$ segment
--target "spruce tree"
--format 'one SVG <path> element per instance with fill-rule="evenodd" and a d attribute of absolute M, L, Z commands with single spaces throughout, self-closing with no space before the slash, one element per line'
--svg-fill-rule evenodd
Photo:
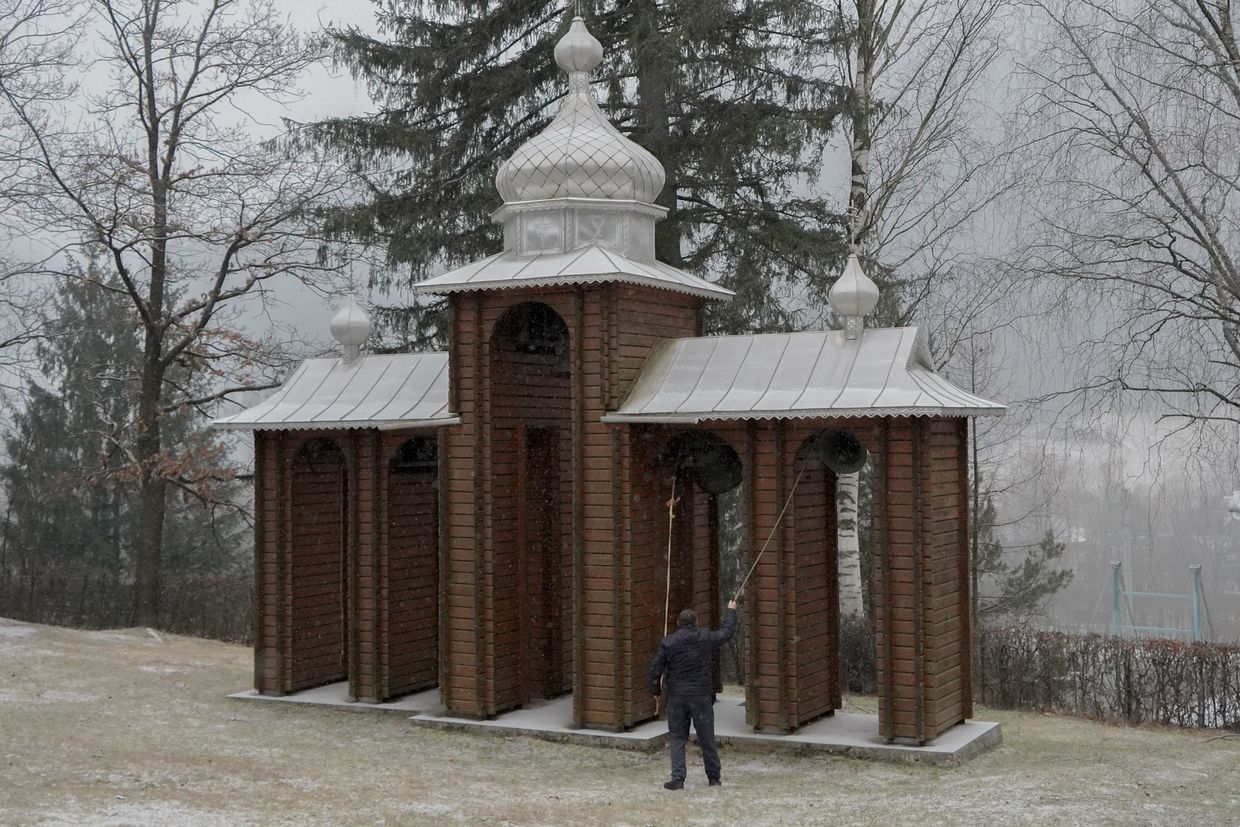
<path fill-rule="evenodd" d="M 996 530 L 997 514 L 992 497 L 988 494 L 982 501 L 980 513 L 972 515 L 975 522 L 975 566 L 979 575 L 978 612 L 982 619 L 1000 616 L 1021 617 L 1043 614 L 1050 598 L 1067 586 L 1074 574 L 1071 569 L 1061 567 L 1065 546 L 1056 540 L 1052 530 L 1047 529 L 1037 545 L 1025 551 L 1013 562 L 1008 559 L 1013 554 L 1003 546 Z"/>
<path fill-rule="evenodd" d="M 60 623 L 80 622 L 74 611 L 71 585 L 79 582 L 84 574 L 96 574 L 103 560 L 98 533 L 89 518 L 89 493 L 80 483 L 80 452 L 68 424 L 69 417 L 61 397 L 33 382 L 28 387 L 26 408 L 15 416 L 14 426 L 4 443 L 8 462 L 0 471 L 8 504 L 5 531 L 4 614 L 29 620 Z"/>
<path fill-rule="evenodd" d="M 35 621 L 95 626 L 129 625 L 134 620 L 130 596 L 135 581 L 136 543 L 135 520 L 140 480 L 136 457 L 142 340 L 119 282 L 105 280 L 90 261 L 76 280 L 67 281 L 46 310 L 48 336 L 37 349 L 44 383 L 30 385 L 26 408 L 15 417 L 15 426 L 5 442 L 8 463 L 0 467 L 0 484 L 8 501 L 0 598 L 14 616 Z M 170 446 L 159 456 L 159 473 L 169 482 L 163 538 L 165 579 L 172 596 L 162 604 L 158 624 L 178 631 L 242 638 L 248 622 L 249 554 L 239 513 L 226 502 L 240 497 L 223 445 L 194 408 L 181 407 L 165 411 L 162 425 Z M 210 380 L 209 367 L 188 359 L 174 367 L 169 376 L 184 393 L 199 394 Z"/>
<path fill-rule="evenodd" d="M 604 63 L 595 74 L 596 95 L 619 129 L 664 162 L 667 184 L 656 200 L 669 211 L 657 226 L 656 255 L 665 262 L 715 279 L 737 292 L 737 298 L 712 309 L 711 327 L 723 332 L 788 329 L 794 321 L 791 306 L 823 298 L 844 248 L 842 229 L 827 200 L 815 194 L 823 147 L 846 100 L 846 92 L 819 69 L 839 37 L 838 20 L 811 0 L 695 0 L 596 2 L 566 5 L 539 0 L 498 4 L 475 0 L 450 5 L 419 0 L 375 0 L 380 35 L 374 38 L 354 28 L 333 31 L 339 60 L 367 85 L 378 111 L 364 116 L 324 120 L 308 127 L 312 138 L 349 155 L 365 180 L 368 196 L 352 207 L 329 212 L 325 223 L 331 234 L 384 245 L 389 266 L 378 279 L 380 288 L 392 285 L 394 268 L 406 269 L 413 279 L 500 251 L 500 234 L 488 217 L 501 203 L 492 181 L 498 164 L 548 123 L 566 86 L 551 53 L 574 13 L 581 13 L 605 50 Z M 417 328 L 414 338 L 435 338 L 434 323 Z"/>

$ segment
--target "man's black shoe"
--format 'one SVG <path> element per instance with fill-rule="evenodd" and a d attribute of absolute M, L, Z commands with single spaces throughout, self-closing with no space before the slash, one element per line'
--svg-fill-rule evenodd
<path fill-rule="evenodd" d="M 664 783 L 664 788 L 668 790 L 681 790 L 684 786 L 684 782 L 679 780 L 673 780 Z"/>
<path fill-rule="evenodd" d="M 715 778 L 708 781 L 709 786 L 721 786 L 721 779 Z"/>

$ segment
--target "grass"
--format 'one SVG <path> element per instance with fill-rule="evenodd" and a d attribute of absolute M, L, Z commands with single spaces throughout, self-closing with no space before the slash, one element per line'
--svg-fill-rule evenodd
<path fill-rule="evenodd" d="M 252 652 L 244 647 L 132 630 L 93 633 L 0 621 L 0 825 L 279 825 L 463 824 L 770 825 L 1240 824 L 1240 740 L 1227 734 L 1121 727 L 1033 713 L 980 710 L 977 717 L 1002 722 L 1005 744 L 961 767 L 904 766 L 833 757 L 800 757 L 724 749 L 724 787 L 707 789 L 699 762 L 690 766 L 689 789 L 673 794 L 660 788 L 667 772 L 666 754 L 641 754 L 520 739 L 465 735 L 414 728 L 399 717 L 232 701 L 224 696 L 249 685 Z M 870 699 L 852 699 L 849 704 L 863 709 Z"/>

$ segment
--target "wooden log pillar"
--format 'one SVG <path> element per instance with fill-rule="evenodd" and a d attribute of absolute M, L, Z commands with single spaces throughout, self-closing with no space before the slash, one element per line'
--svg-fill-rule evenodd
<path fill-rule="evenodd" d="M 255 536 L 255 595 L 253 620 L 254 650 L 254 683 L 256 691 L 268 695 L 284 694 L 284 654 L 282 640 L 287 617 L 283 610 L 284 602 L 283 558 L 285 542 L 284 496 L 287 484 L 283 459 L 284 433 L 279 431 L 254 431 L 255 470 L 254 490 Z"/>
<path fill-rule="evenodd" d="M 786 702 L 788 698 L 787 567 L 787 533 L 778 521 L 778 516 L 791 485 L 786 473 L 786 450 L 783 421 L 769 422 L 747 422 L 743 462 L 746 468 L 745 514 L 746 518 L 744 570 L 754 569 L 745 590 L 747 635 L 746 721 L 756 731 L 790 732 L 793 727 Z"/>
<path fill-rule="evenodd" d="M 384 700 L 424 689 L 437 684 L 439 604 L 439 475 L 428 459 L 424 466 L 394 470 L 392 462 L 410 439 L 435 441 L 437 455 L 442 431 L 407 431 L 384 434 L 376 471 L 379 494 L 376 505 L 376 526 L 379 550 L 378 623 L 379 698 Z"/>
<path fill-rule="evenodd" d="M 771 423 L 747 422 L 744 440 L 747 483 L 743 503 L 745 526 L 743 573 L 761 556 L 745 590 L 747 723 L 757 731 L 790 732 L 834 711 L 840 705 L 836 531 L 834 477 L 805 442 L 821 425 L 794 425 L 778 421 Z"/>
<path fill-rule="evenodd" d="M 378 430 L 352 430 L 350 440 L 353 456 L 350 505 L 352 512 L 350 523 L 354 528 L 350 552 L 352 557 L 349 604 L 350 616 L 350 697 L 355 700 L 374 703 L 381 699 L 380 677 L 378 592 L 381 574 L 379 569 L 378 524 L 379 513 L 376 503 L 378 496 L 377 464 L 380 451 Z"/>
<path fill-rule="evenodd" d="M 648 667 L 664 633 L 664 592 L 666 580 L 667 518 L 666 500 L 670 495 L 670 483 L 656 461 L 667 446 L 667 430 L 656 426 L 617 426 L 621 436 L 622 459 L 628 488 L 622 507 L 624 533 L 620 556 L 625 591 L 623 621 L 630 632 L 624 647 L 624 666 L 627 670 L 625 706 L 625 724 L 630 727 L 654 717 L 657 711 L 656 699 L 648 689 Z"/>
<path fill-rule="evenodd" d="M 874 601 L 877 653 L 880 735 L 889 742 L 899 738 L 925 744 L 967 717 L 969 632 L 967 558 L 961 562 L 963 523 L 959 463 L 964 462 L 957 422 L 922 418 L 890 419 L 880 431 L 880 456 L 876 459 L 874 533 Z"/>
<path fill-rule="evenodd" d="M 785 473 L 790 482 L 790 499 L 784 519 L 788 536 L 790 582 L 787 588 L 789 637 L 787 662 L 790 679 L 787 699 L 789 725 L 798 728 L 834 711 L 841 706 L 838 580 L 838 557 L 835 476 L 824 464 L 815 444 L 806 440 L 818 429 L 806 428 L 797 430 L 796 438 L 788 442 Z"/>
<path fill-rule="evenodd" d="M 495 713 L 488 689 L 492 662 L 486 644 L 489 607 L 485 561 L 488 553 L 489 484 L 489 423 L 483 293 L 452 298 L 453 334 L 450 345 L 451 370 L 450 409 L 461 414 L 461 424 L 445 429 L 441 463 L 441 547 L 443 551 L 440 584 L 440 694 L 443 705 L 455 714 L 481 718 Z"/>
<path fill-rule="evenodd" d="M 620 487 L 621 447 L 616 429 L 601 422 L 611 399 L 615 377 L 608 367 L 615 350 L 616 325 L 610 289 L 579 286 L 574 289 L 570 327 L 574 349 L 572 422 L 574 435 L 574 546 L 579 578 L 576 594 L 578 655 L 574 693 L 574 725 L 619 732 L 629 726 L 633 716 L 626 686 L 638 656 L 628 644 L 633 634 L 624 605 L 628 596 L 625 587 L 626 548 L 616 518 L 623 510 Z"/>

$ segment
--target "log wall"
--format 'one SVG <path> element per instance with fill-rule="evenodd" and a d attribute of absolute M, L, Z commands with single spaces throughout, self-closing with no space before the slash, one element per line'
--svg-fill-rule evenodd
<path fill-rule="evenodd" d="M 256 690 L 264 694 L 282 694 L 285 690 L 283 679 L 283 629 L 286 624 L 286 614 L 282 609 L 284 588 L 281 567 L 285 558 L 283 549 L 285 512 L 282 492 L 285 488 L 285 473 L 281 461 L 285 436 L 283 432 L 258 431 L 254 433 L 255 475 L 254 489 L 255 537 L 255 554 L 254 611 L 252 623 L 255 644 L 254 659 L 254 682 Z"/>
<path fill-rule="evenodd" d="M 880 733 L 886 740 L 907 739 L 923 744 L 971 715 L 969 668 L 968 556 L 964 537 L 967 515 L 961 482 L 965 467 L 963 419 L 890 419 L 881 433 L 882 457 L 875 478 L 875 605 Z"/>
<path fill-rule="evenodd" d="M 433 472 L 412 480 L 391 479 L 386 465 L 391 451 L 413 434 L 357 430 L 255 432 L 256 545 L 255 686 L 261 693 L 282 694 L 347 679 L 350 699 L 381 701 L 434 684 L 436 679 L 438 554 L 436 516 L 438 496 Z"/>
<path fill-rule="evenodd" d="M 379 603 L 380 607 L 378 638 L 381 669 L 378 676 L 379 696 L 386 699 L 436 686 L 438 678 L 438 595 L 439 587 L 438 534 L 438 475 L 436 466 L 413 469 L 394 468 L 392 460 L 404 442 L 418 435 L 405 432 L 385 434 L 380 479 L 383 509 L 379 522 L 382 554 L 379 567 L 382 575 Z"/>
<path fill-rule="evenodd" d="M 538 300 L 556 312 L 568 328 L 567 406 L 561 397 L 537 410 L 541 416 L 554 407 L 565 448 L 560 459 L 560 523 L 562 559 L 561 602 L 568 607 L 571 626 L 561 638 L 565 671 L 572 671 L 573 715 L 576 724 L 619 730 L 633 725 L 653 708 L 643 682 L 649 652 L 633 646 L 631 619 L 650 601 L 647 591 L 635 595 L 634 558 L 657 554 L 657 549 L 634 547 L 627 510 L 631 491 L 621 468 L 632 459 L 630 430 L 604 425 L 600 417 L 620 403 L 654 342 L 661 337 L 694 335 L 701 331 L 701 299 L 638 287 L 594 285 L 557 289 L 481 292 L 452 297 L 451 407 L 463 422 L 446 433 L 444 522 L 445 574 L 441 597 L 446 608 L 440 683 L 444 705 L 459 714 L 488 717 L 525 702 L 518 677 L 521 650 L 537 649 L 540 643 L 518 629 L 512 638 L 515 599 L 504 592 L 510 567 L 533 562 L 510 542 L 519 515 L 509 506 L 506 492 L 520 490 L 521 462 L 513 463 L 506 423 L 529 422 L 534 411 L 518 412 L 503 386 L 510 367 L 495 357 L 491 339 L 505 314 L 519 303 Z M 517 573 L 516 582 L 531 582 Z"/>
<path fill-rule="evenodd" d="M 841 706 L 838 659 L 838 602 L 835 525 L 834 479 L 805 441 L 825 425 L 857 429 L 856 421 L 788 424 L 776 422 L 713 422 L 698 426 L 728 441 L 742 461 L 742 577 L 770 538 L 747 586 L 741 614 L 746 630 L 747 718 L 755 729 L 789 732 Z M 680 474 L 677 485 L 678 507 L 673 533 L 672 586 L 673 616 L 682 604 L 694 607 L 703 625 L 718 625 L 718 606 L 730 596 L 718 593 L 718 514 L 714 499 L 691 483 L 689 475 Z M 667 542 L 666 500 L 670 494 L 669 448 L 686 429 L 663 427 L 634 429 L 645 446 L 641 472 L 633 477 L 635 487 L 654 485 L 655 495 L 633 496 L 629 522 L 645 544 L 663 549 Z M 655 566 L 644 569 L 644 587 L 656 596 L 656 610 L 634 618 L 634 635 L 649 656 L 655 651 L 663 623 L 662 600 L 667 579 L 665 550 Z M 787 501 L 789 507 L 782 521 L 778 519 Z"/>
<path fill-rule="evenodd" d="M 290 677 L 287 691 L 294 691 L 346 679 L 349 669 L 349 614 L 348 493 L 347 467 L 343 453 L 332 441 L 320 439 L 305 443 L 291 460 L 289 472 L 290 528 L 290 552 L 287 566 L 288 592 Z"/>
<path fill-rule="evenodd" d="M 748 624 L 746 660 L 747 723 L 758 731 L 790 732 L 835 710 L 840 704 L 838 656 L 838 600 L 835 523 L 834 480 L 807 445 L 807 440 L 825 426 L 858 430 L 858 421 L 763 421 L 715 425 L 715 430 L 739 444 L 745 465 L 743 570 L 747 571 L 757 561 L 745 591 L 744 618 Z"/>
<path fill-rule="evenodd" d="M 629 638 L 625 643 L 625 661 L 631 665 L 624 696 L 630 699 L 628 726 L 652 718 L 656 713 L 656 700 L 648 691 L 648 667 L 665 632 L 664 601 L 666 578 L 666 553 L 668 536 L 666 500 L 671 494 L 670 475 L 659 460 L 668 443 L 667 431 L 655 425 L 618 429 L 622 438 L 625 478 L 628 482 L 624 505 L 625 519 L 623 523 L 624 573 L 626 599 L 623 604 L 624 625 L 630 629 Z"/>
<path fill-rule="evenodd" d="M 791 676 L 790 719 L 801 726 L 842 706 L 840 682 L 837 512 L 835 492 L 836 476 L 823 462 L 813 444 L 805 440 L 798 449 L 794 461 L 795 492 L 787 515 L 791 549 L 791 593 L 787 610 L 792 643 L 789 654 Z"/>
<path fill-rule="evenodd" d="M 552 289 L 482 292 L 453 296 L 450 405 L 462 423 L 440 431 L 437 472 L 394 473 L 390 457 L 413 434 L 372 431 L 262 432 L 255 434 L 257 519 L 255 684 L 262 692 L 288 692 L 348 677 L 352 697 L 381 700 L 438 683 L 444 704 L 455 713 L 484 717 L 572 689 L 574 724 L 612 730 L 631 728 L 657 711 L 645 679 L 648 663 L 663 632 L 668 536 L 666 501 L 672 492 L 668 449 L 689 427 L 604 425 L 599 419 L 622 402 L 650 349 L 661 337 L 701 334 L 701 300 L 615 284 Z M 854 430 L 874 455 L 874 574 L 881 736 L 926 742 L 970 715 L 966 439 L 965 419 L 873 419 L 716 422 L 699 425 L 728 441 L 742 461 L 743 571 L 766 545 L 745 594 L 747 720 L 755 729 L 789 732 L 839 707 L 834 478 L 806 443 L 823 426 Z M 718 624 L 718 512 L 713 500 L 682 475 L 672 548 L 673 612 L 691 604 L 704 624 Z M 541 301 L 563 320 L 568 346 L 555 356 L 496 345 L 496 328 L 516 304 Z"/>

